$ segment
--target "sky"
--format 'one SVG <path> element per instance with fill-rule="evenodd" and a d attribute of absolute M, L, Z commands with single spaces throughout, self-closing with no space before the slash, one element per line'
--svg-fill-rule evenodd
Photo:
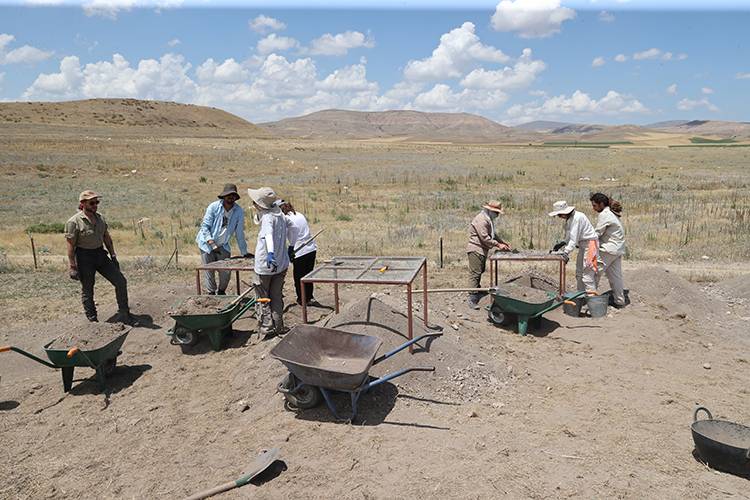
<path fill-rule="evenodd" d="M 57 101 L 105 97 L 124 97 L 173 101 L 221 108 L 257 124 L 331 108 L 371 111 L 398 109 L 476 113 L 509 126 L 537 120 L 614 124 L 646 124 L 665 120 L 694 119 L 750 121 L 750 1 L 644 0 L 470 0 L 462 2 L 405 0 L 321 1 L 278 0 L 274 2 L 189 0 L 0 0 L 0 101 Z"/>

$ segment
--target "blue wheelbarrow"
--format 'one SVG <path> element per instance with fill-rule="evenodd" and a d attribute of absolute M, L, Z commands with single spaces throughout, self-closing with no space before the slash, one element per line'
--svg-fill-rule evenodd
<path fill-rule="evenodd" d="M 377 353 L 382 343 L 380 339 L 373 336 L 354 334 L 337 330 L 305 325 L 298 325 L 288 332 L 285 336 L 270 352 L 271 356 L 283 363 L 289 372 L 276 389 L 285 396 L 285 407 L 290 411 L 310 409 L 320 404 L 323 399 L 336 420 L 351 421 L 355 419 L 357 412 L 357 404 L 361 395 L 376 386 L 413 371 L 434 371 L 435 367 L 417 367 L 402 369 L 376 379 L 371 378 L 368 374 L 370 368 L 414 344 L 428 337 L 440 337 L 441 333 L 421 335 L 376 358 Z M 352 411 L 349 417 L 342 419 L 337 412 L 331 400 L 331 391 L 350 393 Z"/>

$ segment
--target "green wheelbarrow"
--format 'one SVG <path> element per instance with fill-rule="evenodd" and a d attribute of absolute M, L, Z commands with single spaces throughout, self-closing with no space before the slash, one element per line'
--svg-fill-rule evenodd
<path fill-rule="evenodd" d="M 112 374 L 117 364 L 117 357 L 121 353 L 120 349 L 131 329 L 127 328 L 123 332 L 106 344 L 95 349 L 83 350 L 75 346 L 68 349 L 56 349 L 49 347 L 54 343 L 54 339 L 43 346 L 49 362 L 42 359 L 17 347 L 11 346 L 0 347 L 0 352 L 13 351 L 44 365 L 54 369 L 61 369 L 64 392 L 68 392 L 72 389 L 73 376 L 75 367 L 88 367 L 94 369 L 102 390 L 106 389 L 106 378 Z"/>
<path fill-rule="evenodd" d="M 488 308 L 488 318 L 495 325 L 507 326 L 517 321 L 518 332 L 521 336 L 526 336 L 529 320 L 535 320 L 540 323 L 542 315 L 584 295 L 585 291 L 569 292 L 561 296 L 554 292 L 547 292 L 548 300 L 536 303 L 526 302 L 503 294 L 502 288 L 496 288 L 489 292 L 493 298 L 493 302 Z"/>
<path fill-rule="evenodd" d="M 232 302 L 215 312 L 196 314 L 169 314 L 175 321 L 175 325 L 165 333 L 171 337 L 170 342 L 174 345 L 180 345 L 184 353 L 190 347 L 198 343 L 202 334 L 208 336 L 211 347 L 215 351 L 221 350 L 225 336 L 232 333 L 232 326 L 234 322 L 241 318 L 244 314 L 258 303 L 270 302 L 270 299 L 259 299 L 255 297 L 246 297 L 246 293 L 236 297 L 228 296 L 221 296 Z M 186 299 L 195 298 L 205 296 L 191 296 Z"/>

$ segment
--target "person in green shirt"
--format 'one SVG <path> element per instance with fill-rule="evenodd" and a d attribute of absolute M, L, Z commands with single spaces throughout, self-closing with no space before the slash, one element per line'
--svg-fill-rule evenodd
<path fill-rule="evenodd" d="M 97 271 L 115 287 L 118 310 L 115 321 L 126 323 L 132 322 L 128 304 L 127 281 L 120 269 L 112 239 L 109 233 L 106 221 L 98 211 L 100 196 L 92 190 L 82 191 L 79 197 L 79 211 L 68 220 L 65 226 L 65 234 L 69 264 L 69 277 L 82 283 L 82 301 L 86 317 L 93 322 L 98 321 L 97 312 L 94 300 L 94 290 L 95 278 Z"/>

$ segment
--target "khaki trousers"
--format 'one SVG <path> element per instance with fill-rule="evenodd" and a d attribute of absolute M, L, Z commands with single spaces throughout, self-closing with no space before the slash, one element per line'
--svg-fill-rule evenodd
<path fill-rule="evenodd" d="M 272 275 L 257 275 L 254 283 L 259 298 L 271 298 L 270 304 L 260 304 L 260 314 L 258 314 L 259 326 L 260 333 L 265 334 L 273 332 L 279 333 L 283 328 L 283 314 L 284 306 L 282 294 L 287 269 L 279 273 Z"/>
<path fill-rule="evenodd" d="M 487 258 L 482 254 L 477 252 L 468 252 L 468 263 L 469 271 L 468 288 L 479 288 L 481 285 L 481 277 L 486 268 L 486 262 Z"/>
<path fill-rule="evenodd" d="M 622 257 L 623 256 L 601 252 L 600 256 L 604 264 L 604 272 L 609 282 L 612 292 L 615 304 L 620 306 L 625 305 L 624 288 L 622 273 Z"/>
<path fill-rule="evenodd" d="M 576 275 L 577 291 L 595 292 L 597 289 L 600 274 L 591 267 L 586 265 L 585 262 L 589 260 L 588 257 L 589 249 L 587 243 L 586 246 L 578 249 L 576 264 Z M 599 256 L 599 270 L 601 271 L 603 264 L 601 261 L 601 253 Z"/>

